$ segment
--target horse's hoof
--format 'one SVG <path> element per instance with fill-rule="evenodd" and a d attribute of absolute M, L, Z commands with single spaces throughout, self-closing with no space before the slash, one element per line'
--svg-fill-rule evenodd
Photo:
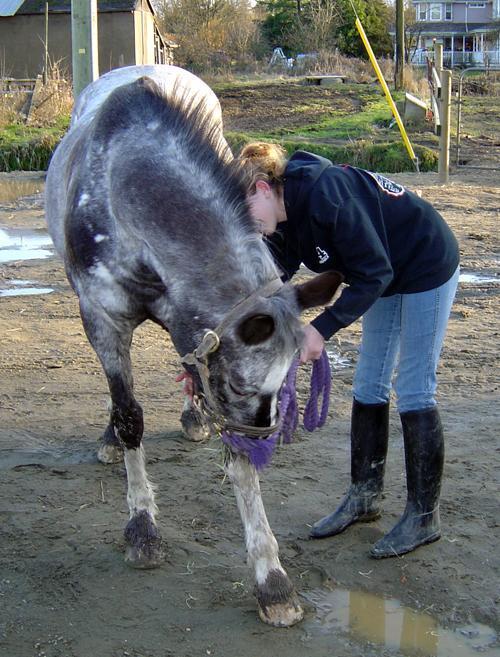
<path fill-rule="evenodd" d="M 299 603 L 297 595 L 293 586 L 290 580 L 284 571 L 276 569 L 269 572 L 264 583 L 256 586 L 255 592 L 258 603 L 258 611 L 260 619 L 267 624 L 277 627 L 289 627 L 302 620 L 304 613 L 302 608 Z"/>
<path fill-rule="evenodd" d="M 189 440 L 195 442 L 200 442 L 208 440 L 210 436 L 210 432 L 209 428 L 200 415 L 192 408 L 184 410 L 181 416 L 181 423 L 184 437 Z"/>
<path fill-rule="evenodd" d="M 161 566 L 165 558 L 164 552 L 160 546 L 154 545 L 145 545 L 141 547 L 131 546 L 127 546 L 125 556 L 125 562 L 131 567 L 137 569 L 153 569 Z"/>
<path fill-rule="evenodd" d="M 264 609 L 259 605 L 258 611 L 260 619 L 265 623 L 277 627 L 289 627 L 294 625 L 303 619 L 304 613 L 295 595 L 293 600 L 286 603 L 280 603 L 268 606 Z"/>
<path fill-rule="evenodd" d="M 119 446 L 108 444 L 101 444 L 98 449 L 97 457 L 100 462 L 104 464 L 110 464 L 119 463 L 123 461 L 123 449 Z"/>
<path fill-rule="evenodd" d="M 126 563 L 133 568 L 142 569 L 150 569 L 159 567 L 164 560 L 164 552 L 162 548 L 162 539 L 151 515 L 145 510 L 143 510 L 129 520 L 124 533 L 127 544 L 125 559 Z"/>

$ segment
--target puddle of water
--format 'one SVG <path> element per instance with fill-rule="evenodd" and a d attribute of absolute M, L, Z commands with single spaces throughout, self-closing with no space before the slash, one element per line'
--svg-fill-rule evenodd
<path fill-rule="evenodd" d="M 500 278 L 472 273 L 462 273 L 459 277 L 459 283 L 479 284 L 486 283 L 491 283 L 500 284 Z"/>
<path fill-rule="evenodd" d="M 14 279 L 7 282 L 13 287 L 5 289 L 0 289 L 0 297 L 24 296 L 28 295 L 47 294 L 54 291 L 52 288 L 36 287 L 32 281 Z"/>
<path fill-rule="evenodd" d="M 98 463 L 95 443 L 91 445 L 82 443 L 76 444 L 69 446 L 47 447 L 35 447 L 24 449 L 4 449 L 0 450 L 0 470 L 5 470 L 20 466 L 37 465 L 47 466 L 72 465 L 87 463 Z"/>
<path fill-rule="evenodd" d="M 328 345 L 326 347 L 327 354 L 331 369 L 335 371 L 346 369 L 352 367 L 353 365 L 352 361 L 348 358 L 343 356 L 334 348 Z"/>
<path fill-rule="evenodd" d="M 4 177 L 0 177 L 0 203 L 13 202 L 20 198 L 40 193 L 44 190 L 44 179 L 39 177 L 37 178 L 20 178 L 12 179 Z"/>
<path fill-rule="evenodd" d="M 304 621 L 310 634 L 331 634 L 341 631 L 349 633 L 355 640 L 369 641 L 391 650 L 396 650 L 405 655 L 421 655 L 427 657 L 475 657 L 479 654 L 489 657 L 500 657 L 498 638 L 494 630 L 482 624 L 472 624 L 452 630 L 440 626 L 435 618 L 425 612 L 416 611 L 402 605 L 397 599 L 380 597 L 373 594 L 339 588 L 332 591 L 320 589 L 305 593 L 303 597 L 315 606 L 316 618 Z"/>
<path fill-rule="evenodd" d="M 33 287 L 29 288 L 10 289 L 4 290 L 0 289 L 0 297 L 26 296 L 41 294 L 47 294 L 55 291 L 51 288 L 39 288 Z"/>
<path fill-rule="evenodd" d="M 4 263 L 17 260 L 22 260 L 41 259 L 49 257 L 53 254 L 52 250 L 53 246 L 50 236 L 44 230 L 11 229 L 0 228 L 0 263 Z"/>

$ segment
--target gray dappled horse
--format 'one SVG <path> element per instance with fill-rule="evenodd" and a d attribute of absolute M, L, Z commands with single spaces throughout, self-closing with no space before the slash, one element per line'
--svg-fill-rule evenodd
<path fill-rule="evenodd" d="M 230 163 L 231 155 L 222 136 L 220 110 L 212 91 L 194 76 L 175 67 L 133 67 L 113 71 L 88 87 L 75 107 L 71 128 L 53 156 L 47 177 L 46 210 L 50 234 L 64 262 L 69 281 L 78 296 L 84 328 L 106 374 L 112 401 L 109 421 L 100 450 L 101 461 L 113 461 L 117 450 L 123 451 L 127 474 L 130 518 L 125 530 L 127 562 L 142 569 L 159 565 L 163 555 L 153 490 L 145 470 L 142 409 L 135 399 L 129 350 L 134 329 L 148 318 L 166 329 L 206 400 L 206 411 L 220 426 L 259 436 L 270 434 L 277 423 L 277 395 L 302 337 L 299 315 L 301 309 L 327 303 L 340 282 L 337 276 L 322 275 L 301 286 L 282 286 L 274 264 L 247 212 L 242 183 Z M 261 498 L 257 472 L 244 455 L 228 454 L 226 468 L 233 485 L 245 529 L 249 563 L 254 569 L 260 617 L 272 625 L 290 625 L 301 619 L 303 614 L 291 583 L 279 560 L 277 543 L 268 524 Z"/>

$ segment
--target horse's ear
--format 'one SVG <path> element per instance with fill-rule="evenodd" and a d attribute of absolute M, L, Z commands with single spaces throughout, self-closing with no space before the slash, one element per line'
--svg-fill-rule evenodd
<path fill-rule="evenodd" d="M 301 310 L 315 307 L 325 305 L 332 299 L 336 291 L 345 278 L 341 273 L 334 271 L 329 271 L 318 275 L 305 283 L 295 286 L 296 294 L 298 303 Z"/>
<path fill-rule="evenodd" d="M 244 319 L 237 328 L 237 334 L 245 345 L 257 345 L 269 339 L 275 330 L 275 323 L 273 318 L 269 315 L 254 315 Z"/>

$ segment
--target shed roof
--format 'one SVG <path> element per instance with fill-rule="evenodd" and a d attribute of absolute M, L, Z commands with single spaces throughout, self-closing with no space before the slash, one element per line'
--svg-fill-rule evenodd
<path fill-rule="evenodd" d="M 139 0 L 97 0 L 97 8 L 98 12 L 130 12 L 134 11 L 139 3 Z M 16 13 L 17 15 L 36 14 L 43 14 L 45 11 L 46 0 L 25 0 Z M 48 8 L 50 13 L 71 13 L 71 0 L 48 0 Z M 150 1 L 148 3 L 153 14 L 155 13 Z M 7 0 L 7 2 L 13 2 L 16 0 Z"/>
<path fill-rule="evenodd" d="M 13 16 L 17 11 L 19 7 L 23 2 L 23 0 L 0 0 L 0 16 Z"/>

